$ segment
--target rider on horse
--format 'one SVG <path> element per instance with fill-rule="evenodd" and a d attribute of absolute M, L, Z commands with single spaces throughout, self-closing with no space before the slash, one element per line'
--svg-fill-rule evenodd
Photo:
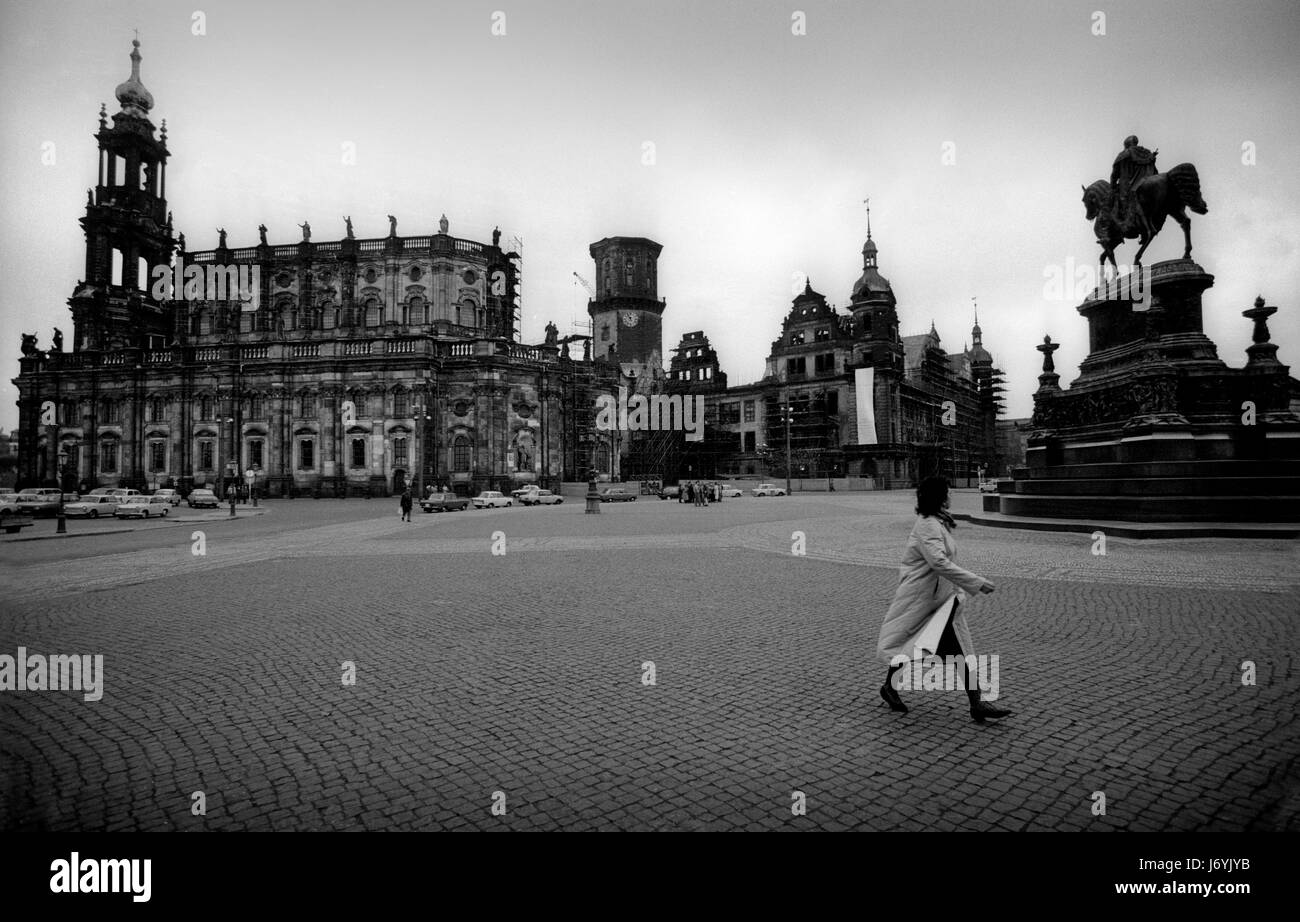
<path fill-rule="evenodd" d="M 1124 149 L 1115 159 L 1110 180 L 1118 199 L 1117 216 L 1122 227 L 1128 227 L 1138 214 L 1132 210 L 1135 200 L 1132 194 L 1133 188 L 1140 179 L 1157 174 L 1155 162 L 1158 151 L 1154 152 L 1140 146 L 1136 136 L 1129 136 L 1124 141 Z"/>

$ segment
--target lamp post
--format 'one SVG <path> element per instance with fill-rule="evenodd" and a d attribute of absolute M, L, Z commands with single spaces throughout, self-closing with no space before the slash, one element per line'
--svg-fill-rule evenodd
<path fill-rule="evenodd" d="M 415 483 L 416 501 L 419 502 L 424 496 L 423 472 L 425 465 L 426 439 L 422 439 L 423 431 L 432 418 L 429 402 L 429 379 L 422 381 L 424 388 L 424 397 L 423 402 L 412 406 L 415 425 Z"/>
<path fill-rule="evenodd" d="M 56 471 L 59 500 L 57 515 L 56 534 L 66 534 L 66 520 L 64 504 L 64 483 L 67 472 L 67 466 L 70 459 L 72 449 L 76 447 L 76 443 L 69 443 L 60 449 L 57 456 L 58 464 Z"/>
<path fill-rule="evenodd" d="M 793 409 L 789 402 L 789 397 L 787 392 L 786 403 L 781 407 L 782 413 L 781 419 L 785 433 L 786 475 L 786 493 L 788 497 L 792 493 L 791 480 L 791 469 L 792 465 L 791 448 L 791 428 L 793 421 Z"/>

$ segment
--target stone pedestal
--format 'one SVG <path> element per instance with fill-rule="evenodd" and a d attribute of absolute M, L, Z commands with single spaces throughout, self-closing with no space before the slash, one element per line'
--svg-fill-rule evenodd
<path fill-rule="evenodd" d="M 1202 325 L 1202 296 L 1214 279 L 1192 260 L 1174 260 L 1152 265 L 1148 278 L 1099 290 L 1077 308 L 1088 324 L 1090 352 L 1069 388 L 1061 389 L 1050 358 L 1054 343 L 1038 347 L 1045 355 L 1025 464 L 999 494 L 984 497 L 985 511 L 1014 516 L 1156 522 L 1300 522 L 1300 418 L 1290 410 L 1291 393 L 1297 386 L 1276 356 L 1277 346 L 1268 342 L 1267 319 L 1275 310 L 1259 302 L 1244 314 L 1257 324 L 1247 366 L 1235 370 L 1222 361 Z"/>

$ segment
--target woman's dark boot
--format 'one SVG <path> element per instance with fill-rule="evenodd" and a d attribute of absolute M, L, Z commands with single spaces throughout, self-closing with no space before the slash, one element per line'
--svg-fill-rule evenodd
<path fill-rule="evenodd" d="M 984 723 L 986 719 L 998 719 L 1012 715 L 1012 711 L 999 708 L 987 702 L 982 701 L 977 698 L 972 698 L 970 709 L 972 718 L 976 723 Z"/>
<path fill-rule="evenodd" d="M 900 713 L 907 713 L 908 709 L 893 686 L 893 679 L 895 674 L 902 666 L 892 666 L 889 670 L 884 684 L 880 690 L 881 697 L 893 711 Z"/>

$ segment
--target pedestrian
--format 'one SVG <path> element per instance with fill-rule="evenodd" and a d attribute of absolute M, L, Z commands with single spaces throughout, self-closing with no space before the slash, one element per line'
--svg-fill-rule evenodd
<path fill-rule="evenodd" d="M 684 486 L 685 494 L 686 492 L 687 501 L 694 505 L 695 501 L 693 483 L 688 481 Z"/>
<path fill-rule="evenodd" d="M 404 491 L 400 499 L 401 516 L 404 521 L 410 522 L 413 504 L 413 500 L 410 488 L 408 486 Z"/>
<path fill-rule="evenodd" d="M 882 623 L 878 643 L 878 655 L 889 667 L 880 695 L 893 711 L 907 713 L 895 684 L 895 674 L 908 664 L 895 661 L 899 656 L 911 660 L 922 653 L 963 657 L 964 685 L 969 699 L 971 717 L 977 722 L 1009 716 L 1011 712 L 981 701 L 979 687 L 971 671 L 971 661 L 964 658 L 975 650 L 962 606 L 968 593 L 992 593 L 993 583 L 956 565 L 956 546 L 952 534 L 956 526 L 948 512 L 950 488 L 943 477 L 929 477 L 917 487 L 916 519 L 903 555 L 898 588 Z M 920 648 L 921 639 L 933 616 L 942 609 L 956 596 L 934 651 Z"/>

